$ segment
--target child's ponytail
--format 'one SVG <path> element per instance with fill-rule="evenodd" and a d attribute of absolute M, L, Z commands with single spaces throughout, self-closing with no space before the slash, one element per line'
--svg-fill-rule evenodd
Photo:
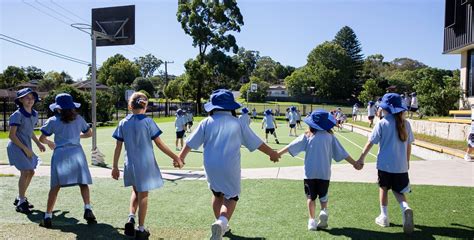
<path fill-rule="evenodd" d="M 405 121 L 403 117 L 404 112 L 400 112 L 395 114 L 394 115 L 396 122 L 396 126 L 398 134 L 399 139 L 403 142 L 407 141 L 408 135 L 406 128 Z"/>

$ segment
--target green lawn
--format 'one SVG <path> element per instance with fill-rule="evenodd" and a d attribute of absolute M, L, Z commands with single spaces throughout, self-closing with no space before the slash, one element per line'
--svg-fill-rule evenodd
<path fill-rule="evenodd" d="M 391 194 L 389 198 L 389 214 L 392 225 L 387 228 L 378 227 L 374 222 L 374 218 L 379 214 L 378 189 L 376 184 L 349 183 L 331 183 L 329 209 L 329 230 L 311 232 L 307 231 L 307 210 L 302 181 L 280 180 L 243 180 L 241 198 L 231 222 L 231 233 L 226 235 L 224 239 L 326 239 L 330 238 L 361 239 L 403 239 L 401 214 L 398 205 Z M 83 207 L 78 187 L 65 188 L 60 191 L 56 206 L 53 220 L 54 228 L 50 230 L 38 227 L 45 207 L 50 179 L 46 177 L 34 177 L 28 193 L 29 199 L 37 208 L 31 216 L 16 213 L 10 202 L 16 195 L 18 177 L 2 177 L 0 183 L 0 196 L 4 204 L 0 205 L 0 239 L 126 239 L 123 235 L 123 226 L 127 218 L 130 189 L 122 187 L 123 182 L 110 179 L 94 179 L 94 183 L 91 187 L 91 201 L 99 223 L 88 227 L 82 218 Z M 214 220 L 210 204 L 211 194 L 205 181 L 193 181 L 181 180 L 176 182 L 167 181 L 162 189 L 150 192 L 146 226 L 150 229 L 153 239 L 207 239 L 210 235 L 210 226 Z M 474 217 L 473 188 L 461 187 L 414 186 L 409 198 L 410 205 L 414 210 L 415 230 L 410 239 L 430 239 L 453 238 L 472 239 L 474 235 Z"/>
<path fill-rule="evenodd" d="M 275 164 L 269 161 L 268 157 L 264 154 L 258 151 L 251 153 L 246 148 L 242 148 L 241 154 L 242 164 L 242 168 L 250 168 L 296 166 L 303 166 L 304 152 L 294 158 L 287 154 L 282 157 L 279 163 Z M 340 131 L 335 131 L 336 136 L 345 148 L 354 159 L 358 159 L 363 147 L 367 140 L 364 136 L 345 130 Z M 115 140 L 111 136 L 116 127 L 112 126 L 110 127 L 99 127 L 97 133 L 98 139 L 97 141 L 99 150 L 106 155 L 106 162 L 111 167 L 115 144 Z M 165 119 L 159 118 L 158 126 L 165 132 L 160 136 L 169 147 L 174 150 L 175 137 L 174 122 L 169 122 L 172 118 Z M 280 149 L 292 141 L 295 137 L 288 137 L 289 129 L 284 122 L 278 122 L 277 134 L 280 141 L 279 145 L 274 142 L 273 136 L 269 136 L 269 145 L 275 149 Z M 186 169 L 202 169 L 202 149 L 190 152 L 186 160 Z M 155 147 L 155 155 L 161 168 L 172 168 L 171 160 L 163 153 L 159 149 Z M 42 160 L 43 164 L 49 165 L 52 152 L 49 148 L 46 152 L 40 153 L 33 143 L 35 153 L 37 153 Z M 251 124 L 251 127 L 263 140 L 265 135 L 264 130 L 261 129 L 261 123 L 259 119 Z M 88 153 L 91 148 L 92 143 L 91 139 L 82 139 L 82 144 L 89 161 L 91 156 Z M 368 162 L 375 162 L 379 146 L 375 146 L 365 160 Z M 8 162 L 6 151 L 0 151 L 0 164 L 7 164 Z M 0 139 L 0 149 L 5 149 L 9 139 Z M 196 118 L 194 129 L 198 123 L 201 118 Z M 119 166 L 122 166 L 123 156 L 122 152 Z M 305 130 L 297 130 L 298 134 L 303 133 Z M 414 160 L 420 159 L 413 156 Z M 345 160 L 340 163 L 346 163 Z"/>

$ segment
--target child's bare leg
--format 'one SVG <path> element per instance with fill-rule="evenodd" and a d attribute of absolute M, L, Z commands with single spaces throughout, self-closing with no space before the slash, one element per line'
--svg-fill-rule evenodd
<path fill-rule="evenodd" d="M 52 213 L 58 193 L 60 189 L 60 188 L 59 184 L 58 186 L 52 187 L 50 190 L 48 195 L 47 208 L 46 212 L 48 213 Z"/>
<path fill-rule="evenodd" d="M 133 187 L 131 194 L 130 200 L 129 213 L 135 215 L 138 207 L 138 202 L 137 193 L 135 187 Z"/>
<path fill-rule="evenodd" d="M 178 147 L 178 138 L 176 138 L 175 145 L 177 149 Z"/>
<path fill-rule="evenodd" d="M 221 208 L 219 216 L 224 216 L 229 222 L 231 218 L 236 206 L 237 202 L 237 201 L 229 199 L 226 199 L 224 198 L 223 204 Z"/>
<path fill-rule="evenodd" d="M 320 201 L 321 209 L 321 210 L 326 209 L 327 209 L 328 203 L 328 201 L 322 202 L 324 201 Z"/>
<path fill-rule="evenodd" d="M 79 185 L 80 187 L 81 193 L 83 200 L 84 204 L 90 204 L 90 194 L 88 185 L 84 184 Z"/>
<path fill-rule="evenodd" d="M 180 138 L 180 145 L 182 149 L 183 147 L 183 138 Z"/>
<path fill-rule="evenodd" d="M 212 200 L 212 205 L 214 214 L 216 219 L 218 219 L 220 215 L 221 209 L 224 202 L 224 197 L 222 196 L 217 197 L 213 195 Z"/>
<path fill-rule="evenodd" d="M 309 217 L 312 219 L 316 218 L 315 217 L 315 201 L 310 199 L 307 199 L 307 204 L 309 213 Z"/>
<path fill-rule="evenodd" d="M 21 174 L 18 182 L 19 196 L 20 198 L 24 198 L 26 194 L 26 191 L 29 185 L 33 175 L 34 175 L 34 171 L 32 170 L 21 170 L 20 173 Z"/>
<path fill-rule="evenodd" d="M 137 197 L 138 197 L 139 211 L 138 216 L 139 214 L 139 227 L 142 226 L 144 226 L 147 210 L 147 204 L 148 196 L 148 192 L 138 192 Z"/>

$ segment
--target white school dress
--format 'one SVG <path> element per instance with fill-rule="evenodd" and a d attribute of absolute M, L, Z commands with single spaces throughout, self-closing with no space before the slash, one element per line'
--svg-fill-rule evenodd
<path fill-rule="evenodd" d="M 318 130 L 314 135 L 310 136 L 307 134 L 303 134 L 291 142 L 288 149 L 289 154 L 294 157 L 304 150 L 305 152 L 305 158 L 304 162 L 305 174 L 305 179 L 313 179 L 330 180 L 331 174 L 331 160 L 333 159 L 338 162 L 348 157 L 349 155 L 334 135 L 329 133 L 326 131 Z"/>
<path fill-rule="evenodd" d="M 217 111 L 213 115 L 202 120 L 197 128 L 189 137 L 186 141 L 186 145 L 193 149 L 197 149 L 203 144 L 204 165 L 208 183 L 210 188 L 216 192 L 222 192 L 227 200 L 228 199 L 238 196 L 241 190 L 241 158 L 240 148 L 242 144 L 252 152 L 258 148 L 264 142 L 249 128 L 248 124 L 243 124 L 229 112 L 225 111 Z"/>
<path fill-rule="evenodd" d="M 134 186 L 138 192 L 146 192 L 163 186 L 163 181 L 162 176 L 154 155 L 153 148 L 153 140 L 161 135 L 162 131 L 158 127 L 154 121 L 143 114 L 130 114 L 121 120 L 113 135 L 116 140 L 124 142 L 125 147 L 124 176 L 124 186 Z"/>
<path fill-rule="evenodd" d="M 53 152 L 51 163 L 51 180 L 50 186 L 53 187 L 59 186 L 63 187 L 72 186 L 80 184 L 92 184 L 92 180 L 85 155 L 82 147 L 80 143 L 80 132 L 87 133 L 90 127 L 80 115 L 77 115 L 76 119 L 68 123 L 61 121 L 60 114 L 49 118 L 41 129 L 42 134 L 46 136 L 50 136 L 54 133 L 54 142 L 56 146 Z"/>
<path fill-rule="evenodd" d="M 9 126 L 17 126 L 16 136 L 17 136 L 21 143 L 23 143 L 28 149 L 32 150 L 32 143 L 31 139 L 33 135 L 34 128 L 38 121 L 38 113 L 33 109 L 30 115 L 24 108 L 19 108 L 10 116 L 9 121 Z M 19 147 L 10 140 L 7 145 L 7 153 L 10 165 L 14 166 L 19 170 L 32 170 L 37 168 L 38 162 L 38 157 L 33 153 L 33 158 L 28 158 L 21 148 Z"/>

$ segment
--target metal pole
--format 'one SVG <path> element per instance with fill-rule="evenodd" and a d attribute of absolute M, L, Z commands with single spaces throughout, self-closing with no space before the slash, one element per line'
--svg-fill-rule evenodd
<path fill-rule="evenodd" d="M 97 37 L 94 30 L 93 32 L 92 30 L 92 68 L 91 66 L 92 71 L 91 86 L 91 93 L 92 107 L 91 105 L 92 113 L 92 128 L 93 132 L 92 141 L 92 150 L 95 150 L 97 146 L 96 122 L 96 43 Z"/>

